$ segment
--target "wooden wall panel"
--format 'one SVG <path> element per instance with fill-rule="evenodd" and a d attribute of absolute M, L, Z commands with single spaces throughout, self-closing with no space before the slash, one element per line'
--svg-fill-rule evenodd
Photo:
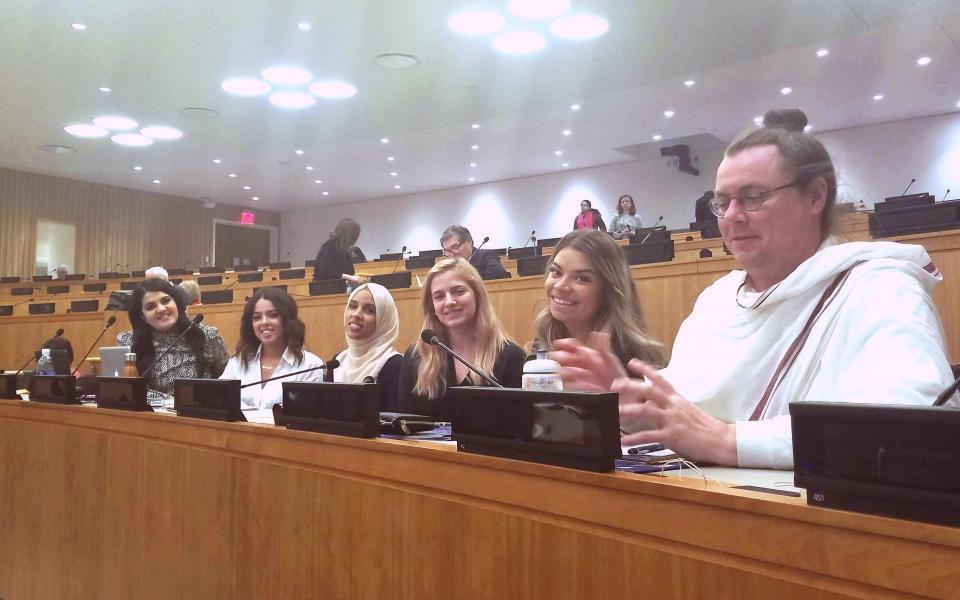
<path fill-rule="evenodd" d="M 214 218 L 239 221 L 240 207 L 220 205 L 213 209 L 205 209 L 199 200 L 5 169 L 0 171 L 0 275 L 33 276 L 37 220 L 48 220 L 75 224 L 77 228 L 75 271 L 90 274 L 108 270 L 118 263 L 121 270 L 139 269 L 150 263 L 175 267 L 188 266 L 199 267 L 213 252 L 213 222 Z M 258 223 L 279 227 L 279 215 L 268 211 L 257 211 Z"/>

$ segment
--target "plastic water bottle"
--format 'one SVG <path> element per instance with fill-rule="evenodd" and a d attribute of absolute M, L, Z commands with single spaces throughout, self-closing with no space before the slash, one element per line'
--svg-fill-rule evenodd
<path fill-rule="evenodd" d="M 546 351 L 542 348 L 535 348 L 537 359 L 525 363 L 522 378 L 522 389 L 549 391 L 558 391 L 563 389 L 562 381 L 559 375 L 560 364 L 546 357 Z"/>
<path fill-rule="evenodd" d="M 48 347 L 41 350 L 41 355 L 37 360 L 35 374 L 40 375 L 54 375 L 55 372 L 51 355 L 51 351 Z"/>

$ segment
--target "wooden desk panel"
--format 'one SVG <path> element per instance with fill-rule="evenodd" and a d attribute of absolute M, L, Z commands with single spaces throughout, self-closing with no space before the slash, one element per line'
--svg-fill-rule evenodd
<path fill-rule="evenodd" d="M 801 500 L 735 490 L 694 480 L 677 480 L 627 474 L 596 474 L 457 453 L 452 447 L 385 440 L 360 440 L 289 431 L 261 425 L 216 423 L 155 414 L 138 414 L 0 400 L 0 597 L 9 599 L 326 598 L 777 598 L 953 598 L 960 585 L 960 530 L 809 507 Z"/>

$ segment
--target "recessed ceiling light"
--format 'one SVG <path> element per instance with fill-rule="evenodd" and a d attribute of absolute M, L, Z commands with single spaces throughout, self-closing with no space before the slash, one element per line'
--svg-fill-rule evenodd
<path fill-rule="evenodd" d="M 873 100 L 875 101 L 879 101 L 884 99 L 884 95 L 882 94 L 876 94 L 873 96 Z"/>
<path fill-rule="evenodd" d="M 98 126 L 112 130 L 126 130 L 138 128 L 138 123 L 134 120 L 126 117 L 114 116 L 102 116 L 93 119 L 93 123 Z"/>
<path fill-rule="evenodd" d="M 64 127 L 65 132 L 78 137 L 93 138 L 98 138 L 103 137 L 109 134 L 109 131 L 105 128 L 90 124 L 82 124 L 74 124 Z"/>
<path fill-rule="evenodd" d="M 565 136 L 569 136 L 572 134 L 572 130 L 568 129 L 564 129 L 562 132 L 562 135 Z"/>
<path fill-rule="evenodd" d="M 313 183 L 317 184 L 321 184 L 324 182 L 322 181 L 323 180 L 317 179 L 313 181 L 315 182 Z"/>
<path fill-rule="evenodd" d="M 916 62 L 918 66 L 925 66 L 929 65 L 932 61 L 932 59 L 928 56 L 924 56 L 919 58 L 918 58 Z"/>
<path fill-rule="evenodd" d="M 183 132 L 175 128 L 167 126 L 149 126 L 141 129 L 140 133 L 155 140 L 175 140 L 183 137 Z"/>
<path fill-rule="evenodd" d="M 40 150 L 54 154 L 71 154 L 77 152 L 74 148 L 67 146 L 51 144 L 49 145 L 43 145 L 37 146 Z"/>
<path fill-rule="evenodd" d="M 302 156 L 304 154 L 304 150 L 300 149 L 296 149 L 295 152 L 295 154 Z"/>
<path fill-rule="evenodd" d="M 215 164 L 221 164 L 222 160 L 218 158 L 212 159 L 212 161 Z"/>
<path fill-rule="evenodd" d="M 353 97 L 357 92 L 357 88 L 348 82 L 334 80 L 317 81 L 309 86 L 309 91 L 317 96 L 328 99 L 343 99 Z"/>
<path fill-rule="evenodd" d="M 447 22 L 449 28 L 459 33 L 467 35 L 485 35 L 501 31 L 506 24 L 505 19 L 497 13 L 492 11 L 476 10 L 459 13 L 449 18 Z"/>
<path fill-rule="evenodd" d="M 389 174 L 391 177 L 395 177 L 398 176 L 398 172 L 392 171 L 394 172 L 390 172 Z"/>
<path fill-rule="evenodd" d="M 591 39 L 601 36 L 609 30 L 609 24 L 607 20 L 595 15 L 576 15 L 562 18 L 557 20 L 551 25 L 550 30 L 556 36 L 568 40 L 579 41 Z"/>
<path fill-rule="evenodd" d="M 475 181 L 475 177 L 468 177 L 468 182 L 472 182 Z"/>
<path fill-rule="evenodd" d="M 578 111 L 581 109 L 581 105 L 579 104 L 572 104 L 571 103 L 570 108 L 572 111 Z"/>
<path fill-rule="evenodd" d="M 512 0 L 508 5 L 508 11 L 521 18 L 528 19 L 543 19 L 555 17 L 560 15 L 567 11 L 570 7 L 570 0 Z"/>
<path fill-rule="evenodd" d="M 98 87 L 98 89 L 100 92 L 107 93 L 111 92 L 111 88 L 104 86 L 100 86 L 102 87 Z"/>
<path fill-rule="evenodd" d="M 271 90 L 270 86 L 265 82 L 259 79 L 244 77 L 225 79 L 221 84 L 221 88 L 230 94 L 247 97 L 264 95 Z"/>
<path fill-rule="evenodd" d="M 252 189 L 251 186 L 247 185 L 243 186 L 244 191 L 245 190 L 249 190 Z"/>
<path fill-rule="evenodd" d="M 675 112 L 672 110 L 667 110 L 663 112 L 664 117 L 668 118 L 672 118 L 674 116 Z"/>
<path fill-rule="evenodd" d="M 323 191 L 322 194 L 324 196 L 328 196 L 331 194 L 327 191 Z"/>
<path fill-rule="evenodd" d="M 152 183 L 157 184 L 161 183 L 159 179 L 154 179 L 153 178 Z"/>
<path fill-rule="evenodd" d="M 492 39 L 491 44 L 494 49 L 500 52 L 520 55 L 533 53 L 543 49 L 546 45 L 547 41 L 545 37 L 538 33 L 527 31 L 514 31 L 501 34 Z"/>
<path fill-rule="evenodd" d="M 821 48 L 816 51 L 816 55 L 821 58 L 826 56 L 830 54 L 829 50 L 825 48 Z"/>
<path fill-rule="evenodd" d="M 761 116 L 755 116 L 753 119 L 754 124 L 759 126 L 763 124 L 763 117 Z"/>
<path fill-rule="evenodd" d="M 475 144 L 470 146 L 470 149 L 474 151 L 479 149 L 479 146 Z"/>
<path fill-rule="evenodd" d="M 564 153 L 563 152 L 562 150 L 555 150 L 554 154 L 556 155 L 554 156 L 560 156 Z"/>
<path fill-rule="evenodd" d="M 417 66 L 420 62 L 418 58 L 412 55 L 399 53 L 386 53 L 377 56 L 374 60 L 374 64 L 382 68 L 394 70 L 400 70 L 409 69 Z"/>
<path fill-rule="evenodd" d="M 401 187 L 398 183 L 397 185 L 394 185 L 393 188 L 397 190 L 401 189 Z"/>
<path fill-rule="evenodd" d="M 781 88 L 780 93 L 783 95 L 788 95 L 793 92 L 792 88 L 788 87 L 785 87 Z"/>
<path fill-rule="evenodd" d="M 471 162 L 470 164 L 469 162 L 469 167 L 474 168 L 478 167 L 476 162 Z"/>
<path fill-rule="evenodd" d="M 266 80 L 279 85 L 298 85 L 305 84 L 314 78 L 311 72 L 300 67 L 285 65 L 280 65 L 267 68 L 261 71 L 261 76 Z"/>
<path fill-rule="evenodd" d="M 662 139 L 662 135 L 658 134 L 656 134 L 652 136 L 652 139 L 655 141 L 659 141 Z"/>
<path fill-rule="evenodd" d="M 251 200 L 256 201 L 260 200 L 260 197 L 258 196 L 253 196 L 252 195 Z"/>
<path fill-rule="evenodd" d="M 314 170 L 314 166 L 308 165 L 309 166 L 305 166 L 305 170 L 309 171 L 313 171 Z"/>
<path fill-rule="evenodd" d="M 229 173 L 228 176 L 230 178 L 236 178 L 237 176 L 237 174 L 235 173 Z"/>
<path fill-rule="evenodd" d="M 305 93 L 297 91 L 281 91 L 272 94 L 267 98 L 271 103 L 278 107 L 288 109 L 303 109 L 312 106 L 316 103 L 316 99 Z"/>
<path fill-rule="evenodd" d="M 695 81 L 693 80 L 687 80 L 683 82 L 683 85 L 687 87 L 691 87 L 695 85 Z"/>
<path fill-rule="evenodd" d="M 306 31 L 311 29 L 311 24 L 307 22 L 301 22 L 297 24 L 297 28 L 302 31 Z"/>
<path fill-rule="evenodd" d="M 471 125 L 472 129 L 479 129 L 480 127 L 481 126 L 477 123 L 474 123 Z"/>
<path fill-rule="evenodd" d="M 813 129 L 812 125 L 808 124 L 803 129 L 804 132 L 809 132 Z"/>
<path fill-rule="evenodd" d="M 562 164 L 561 162 L 561 167 L 566 168 L 570 165 L 568 164 L 570 163 L 564 162 Z"/>
<path fill-rule="evenodd" d="M 392 162 L 396 159 L 392 156 L 388 156 L 386 159 L 387 161 Z"/>
<path fill-rule="evenodd" d="M 76 22 L 71 24 L 71 27 L 75 30 L 79 31 L 83 31 L 87 29 L 86 25 L 80 22 Z"/>
<path fill-rule="evenodd" d="M 381 144 L 387 144 L 389 143 L 389 139 L 385 137 L 381 138 L 380 139 Z"/>
<path fill-rule="evenodd" d="M 154 140 L 143 135 L 131 133 L 116 134 L 110 138 L 114 143 L 125 146 L 134 147 L 143 147 L 151 145 Z"/>
<path fill-rule="evenodd" d="M 133 168 L 134 171 L 142 171 L 143 167 L 139 165 L 135 165 Z"/>

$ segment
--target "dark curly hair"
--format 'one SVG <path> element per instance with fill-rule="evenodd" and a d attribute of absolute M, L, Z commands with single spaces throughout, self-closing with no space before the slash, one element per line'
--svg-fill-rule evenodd
<path fill-rule="evenodd" d="M 240 338 L 237 344 L 237 352 L 245 369 L 256 353 L 261 343 L 254 332 L 252 319 L 255 306 L 260 299 L 264 299 L 272 303 L 280 316 L 283 330 L 287 346 L 294 355 L 298 364 L 302 363 L 304 357 L 303 348 L 305 337 L 305 325 L 298 317 L 298 309 L 295 300 L 284 290 L 277 288 L 266 288 L 257 292 L 247 300 L 241 317 Z"/>
<path fill-rule="evenodd" d="M 156 359 L 153 342 L 154 329 L 144 320 L 142 309 L 144 295 L 148 292 L 161 292 L 170 296 L 176 304 L 179 315 L 173 330 L 180 334 L 192 323 L 186 313 L 182 295 L 175 286 L 165 280 L 154 278 L 145 280 L 133 290 L 129 304 L 128 313 L 133 333 L 131 351 L 136 353 L 138 371 L 143 374 Z M 186 334 L 184 339 L 195 355 L 198 374 L 207 371 L 209 367 L 204 355 L 205 336 L 199 328 L 195 328 Z"/>

